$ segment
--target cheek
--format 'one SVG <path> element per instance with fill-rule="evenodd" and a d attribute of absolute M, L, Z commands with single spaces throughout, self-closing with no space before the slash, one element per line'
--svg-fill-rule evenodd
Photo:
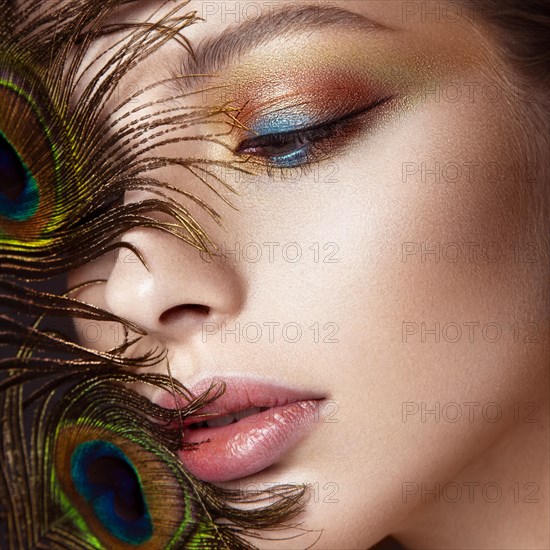
<path fill-rule="evenodd" d="M 406 504 L 396 513 L 395 502 L 401 502 L 404 482 L 444 482 L 514 422 L 513 407 L 537 400 L 536 387 L 546 388 L 543 337 L 546 331 L 543 295 L 548 273 L 528 226 L 526 178 L 529 170 L 528 147 L 521 137 L 521 125 L 501 105 L 482 101 L 426 104 L 388 124 L 349 155 L 331 164 L 335 182 L 311 177 L 273 208 L 286 215 L 274 225 L 287 228 L 284 239 L 336 244 L 336 263 L 312 262 L 307 269 L 270 270 L 284 287 L 284 303 L 275 306 L 296 316 L 306 309 L 310 319 L 335 323 L 337 344 L 305 344 L 300 372 L 332 390 L 331 398 L 338 404 L 338 422 L 324 430 L 327 448 L 339 465 L 338 479 L 325 455 L 315 464 L 323 480 L 338 482 L 341 502 L 378 502 L 371 518 L 410 512 Z M 365 480 L 365 471 L 376 472 L 376 479 Z M 423 415 L 421 411 L 439 411 L 439 421 L 434 414 Z"/>
<path fill-rule="evenodd" d="M 350 306 L 345 314 L 355 327 L 349 345 L 364 348 L 369 364 L 380 366 L 367 371 L 385 379 L 388 367 L 403 382 L 390 391 L 441 399 L 506 399 L 533 386 L 542 369 L 533 368 L 533 362 L 542 355 L 536 343 L 544 333 L 544 290 L 547 271 L 534 234 L 528 232 L 528 196 L 535 183 L 525 181 L 529 174 L 528 142 L 506 105 L 480 100 L 476 102 L 433 102 L 423 105 L 383 128 L 364 148 L 362 154 L 342 162 L 339 177 L 348 183 L 339 202 L 331 205 L 336 229 L 347 227 L 346 247 L 351 256 L 344 287 L 335 280 L 336 293 L 330 299 Z M 350 287 L 356 293 L 351 300 Z"/>

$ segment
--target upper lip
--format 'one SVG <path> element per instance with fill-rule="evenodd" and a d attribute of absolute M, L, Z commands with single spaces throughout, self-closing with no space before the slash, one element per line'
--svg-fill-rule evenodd
<path fill-rule="evenodd" d="M 297 402 L 324 399 L 325 397 L 310 390 L 296 389 L 270 382 L 234 377 L 221 377 L 217 378 L 205 379 L 190 386 L 184 385 L 194 397 L 198 397 L 215 384 L 215 389 L 211 392 L 214 396 L 220 383 L 224 383 L 226 389 L 222 395 L 193 414 L 184 418 L 183 425 L 189 425 L 206 420 L 211 419 L 246 410 L 253 407 L 262 408 L 269 408 L 286 405 Z M 187 405 L 187 401 L 182 398 L 175 399 L 173 393 L 163 392 L 156 403 L 165 409 L 173 409 Z"/>

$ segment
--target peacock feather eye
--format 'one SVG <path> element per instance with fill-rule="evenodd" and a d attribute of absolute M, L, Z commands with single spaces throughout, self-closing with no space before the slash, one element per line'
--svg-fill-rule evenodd
<path fill-rule="evenodd" d="M 72 453 L 70 464 L 71 478 L 77 491 L 93 510 L 98 519 L 112 535 L 129 544 L 140 544 L 150 539 L 153 531 L 151 519 L 140 480 L 134 466 L 121 449 L 110 442 L 101 440 L 83 442 Z"/>
<path fill-rule="evenodd" d="M 179 541 L 191 541 L 200 535 L 200 518 L 199 509 L 190 489 L 186 488 L 178 476 L 178 470 L 151 441 L 120 433 L 115 429 L 82 420 L 72 424 L 66 424 L 59 429 L 54 450 L 55 478 L 65 496 L 64 501 L 68 515 L 78 514 L 81 520 L 105 548 L 137 548 L 141 549 L 176 548 Z"/>
<path fill-rule="evenodd" d="M 27 166 L 4 134 L 0 131 L 0 216 L 16 221 L 26 221 L 34 215 L 38 208 L 40 195 L 38 189 L 38 185 Z"/>
<path fill-rule="evenodd" d="M 62 138 L 58 119 L 39 80 L 28 67 L 21 67 L 19 63 L 9 66 L 0 60 L 0 239 L 16 245 L 20 241 L 28 243 L 37 239 L 61 217 L 63 209 L 61 205 L 63 193 L 60 183 L 61 167 L 59 149 Z"/>

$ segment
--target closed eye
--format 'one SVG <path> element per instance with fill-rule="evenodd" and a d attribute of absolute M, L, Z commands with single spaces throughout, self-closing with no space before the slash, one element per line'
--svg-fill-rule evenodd
<path fill-rule="evenodd" d="M 350 129 L 356 127 L 358 118 L 392 99 L 391 97 L 386 97 L 371 104 L 367 107 L 347 114 L 342 117 L 310 127 L 285 132 L 262 135 L 246 139 L 240 143 L 235 152 L 241 155 L 247 155 L 258 158 L 271 165 L 281 168 L 295 168 L 315 161 L 318 152 L 326 149 L 320 146 L 330 140 L 344 137 Z"/>

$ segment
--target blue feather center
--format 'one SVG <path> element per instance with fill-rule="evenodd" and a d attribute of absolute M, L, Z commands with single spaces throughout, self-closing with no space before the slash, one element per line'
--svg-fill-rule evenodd
<path fill-rule="evenodd" d="M 73 452 L 71 458 L 71 476 L 78 492 L 92 507 L 96 516 L 106 529 L 115 537 L 129 544 L 136 545 L 142 544 L 153 536 L 153 527 L 151 518 L 139 478 L 132 463 L 119 447 L 109 442 L 97 440 L 81 443 Z"/>
<path fill-rule="evenodd" d="M 40 195 L 37 182 L 6 136 L 0 130 L 0 215 L 14 221 L 23 222 L 29 220 L 38 210 Z"/>

